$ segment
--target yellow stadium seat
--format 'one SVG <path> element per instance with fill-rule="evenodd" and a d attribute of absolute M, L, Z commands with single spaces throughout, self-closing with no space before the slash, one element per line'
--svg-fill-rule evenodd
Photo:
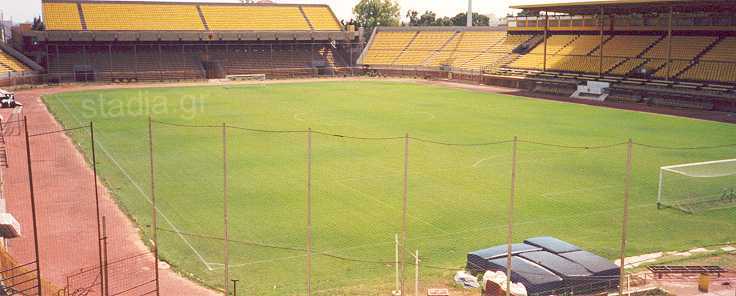
<path fill-rule="evenodd" d="M 77 5 L 76 3 L 54 3 L 42 2 L 43 9 L 44 23 L 47 30 L 81 30 L 83 29 Z"/>
<path fill-rule="evenodd" d="M 252 30 L 275 31 L 307 31 L 312 30 L 299 9 L 299 6 L 293 5 L 265 6 L 231 5 L 200 5 L 201 9 L 210 30 Z"/>
<path fill-rule="evenodd" d="M 204 26 L 194 4 L 151 4 L 133 3 L 129 4 L 113 3 L 82 3 L 82 7 L 88 30 L 179 30 L 183 31 L 196 30 L 200 31 L 204 30 Z"/>
<path fill-rule="evenodd" d="M 0 49 L 0 66 L 2 66 L 2 69 L 0 69 L 0 72 L 3 72 L 3 69 L 8 70 L 4 72 L 19 72 L 30 71 L 30 68 L 5 52 Z"/>
<path fill-rule="evenodd" d="M 339 31 L 342 29 L 340 24 L 332 13 L 329 7 L 325 6 L 302 6 L 302 9 L 312 25 L 315 31 Z"/>

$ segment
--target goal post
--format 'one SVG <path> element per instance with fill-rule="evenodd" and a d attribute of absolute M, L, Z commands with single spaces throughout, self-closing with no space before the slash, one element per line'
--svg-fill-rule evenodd
<path fill-rule="evenodd" d="M 657 208 L 669 207 L 676 208 L 686 212 L 693 213 L 709 210 L 725 208 L 736 207 L 736 159 L 722 160 L 666 166 L 660 168 L 657 204 Z"/>

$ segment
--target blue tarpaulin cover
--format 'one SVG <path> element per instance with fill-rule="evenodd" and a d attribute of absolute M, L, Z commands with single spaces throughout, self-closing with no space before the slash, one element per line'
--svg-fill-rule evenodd
<path fill-rule="evenodd" d="M 545 251 L 539 251 L 537 252 L 531 252 L 520 254 L 518 255 L 521 257 L 537 264 L 563 277 L 577 277 L 592 276 L 591 272 L 581 265 L 568 259 L 562 257 L 556 254 Z"/>
<path fill-rule="evenodd" d="M 559 255 L 575 262 L 576 262 L 584 267 L 591 272 L 595 276 L 618 276 L 620 271 L 618 266 L 608 260 L 604 258 L 586 251 L 578 251 L 576 252 L 563 253 Z"/>
<path fill-rule="evenodd" d="M 488 261 L 492 259 L 507 257 L 507 244 L 486 249 L 479 250 L 472 252 L 467 255 L 467 267 L 466 269 L 472 273 L 480 273 L 489 270 Z M 541 248 L 521 243 L 512 245 L 512 255 L 525 252 L 538 251 L 542 250 Z"/>
<path fill-rule="evenodd" d="M 530 238 L 524 241 L 524 243 L 542 248 L 550 252 L 555 253 L 561 253 L 578 251 L 582 250 L 580 248 L 567 242 L 558 239 L 553 237 L 537 237 L 533 238 Z"/>
<path fill-rule="evenodd" d="M 560 293 L 588 293 L 604 291 L 617 285 L 619 271 L 618 266 L 604 258 L 583 250 L 571 244 L 552 237 L 538 237 L 529 239 L 522 243 L 512 244 L 512 282 L 524 284 L 530 295 L 541 295 L 556 289 L 565 289 Z M 506 272 L 507 252 L 507 245 L 503 245 L 467 253 L 467 270 L 474 274 L 490 271 Z"/>
<path fill-rule="evenodd" d="M 520 283 L 524 285 L 528 293 L 533 293 L 553 290 L 561 288 L 563 285 L 563 279 L 549 270 L 532 262 L 517 256 L 512 256 L 512 273 L 511 278 L 513 283 Z M 507 260 L 505 257 L 488 261 L 491 267 L 496 271 L 506 272 Z"/>

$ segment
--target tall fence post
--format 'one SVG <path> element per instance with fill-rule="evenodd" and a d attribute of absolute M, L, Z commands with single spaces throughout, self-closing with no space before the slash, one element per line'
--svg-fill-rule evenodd
<path fill-rule="evenodd" d="M 33 230 L 34 244 L 36 275 L 38 283 L 37 288 L 38 292 L 38 296 L 42 296 L 43 293 L 41 285 L 41 277 L 40 258 L 37 223 L 37 218 L 33 177 L 32 163 L 30 143 L 30 137 L 28 129 L 28 122 L 27 117 L 24 116 L 23 120 L 26 144 L 27 164 L 30 196 Z"/>
<path fill-rule="evenodd" d="M 104 280 L 104 276 L 102 268 L 103 264 L 103 260 L 102 247 L 101 248 L 102 241 L 100 219 L 101 215 L 100 215 L 99 192 L 98 187 L 96 157 L 95 143 L 94 126 L 93 122 L 90 122 L 89 126 L 90 130 L 91 152 L 94 183 L 94 187 L 95 201 L 96 211 L 97 237 L 98 241 L 97 245 L 100 268 L 100 272 L 99 277 Z M 104 292 L 105 288 L 102 279 L 100 282 L 100 290 Z"/>
<path fill-rule="evenodd" d="M 223 122 L 222 127 L 223 160 L 223 207 L 224 239 L 223 259 L 224 261 L 224 291 L 226 296 L 228 295 L 230 282 L 229 279 L 229 252 L 228 209 L 228 174 L 227 151 L 227 126 Z"/>
<path fill-rule="evenodd" d="M 158 269 L 159 259 L 158 241 L 157 232 L 157 208 L 155 186 L 155 176 L 154 159 L 152 118 L 149 116 L 148 128 L 149 148 L 150 190 L 152 209 L 152 244 L 154 256 L 154 265 L 155 281 L 156 295 L 158 296 L 160 288 L 159 273 L 159 267 Z"/>
<path fill-rule="evenodd" d="M 629 210 L 629 200 L 631 183 L 632 173 L 633 144 L 632 139 L 629 139 L 627 145 L 627 155 L 626 170 L 624 194 L 624 203 L 621 239 L 620 262 L 619 291 L 619 295 L 623 296 L 625 273 L 625 253 L 627 241 L 628 222 Z"/>
<path fill-rule="evenodd" d="M 307 251 L 306 262 L 306 275 L 307 295 L 312 296 L 312 237 L 313 233 L 312 224 L 312 129 L 309 127 L 307 137 L 307 182 L 306 186 L 307 212 L 306 222 L 307 226 L 306 251 Z"/>
<path fill-rule="evenodd" d="M 511 180 L 511 185 L 509 201 L 508 212 L 508 221 L 507 244 L 507 268 L 506 295 L 509 296 L 511 295 L 511 286 L 512 264 L 512 255 L 513 233 L 513 227 L 514 205 L 516 183 L 517 157 L 518 141 L 518 137 L 515 136 L 513 140 L 512 157 Z"/>
<path fill-rule="evenodd" d="M 400 264 L 400 295 L 405 295 L 405 270 L 406 266 L 404 250 L 405 250 L 407 238 L 407 226 L 408 204 L 408 172 L 409 150 L 409 134 L 407 133 L 404 138 L 404 163 L 403 186 L 403 195 L 402 218 L 402 223 L 401 230 L 402 236 L 400 244 L 399 256 Z"/>
<path fill-rule="evenodd" d="M 108 262 L 109 264 L 108 255 L 108 248 L 107 244 L 108 238 L 107 239 L 106 221 L 106 217 L 102 215 L 102 238 L 104 254 L 104 263 L 101 269 L 104 270 L 104 277 L 102 278 L 105 282 L 104 287 L 104 296 L 110 296 L 109 289 L 109 279 Z"/>

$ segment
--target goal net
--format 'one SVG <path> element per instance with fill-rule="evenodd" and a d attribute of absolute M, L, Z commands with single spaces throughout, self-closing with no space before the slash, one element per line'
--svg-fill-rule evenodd
<path fill-rule="evenodd" d="M 660 173 L 658 199 L 657 203 L 658 207 L 673 207 L 690 213 L 694 213 L 708 210 L 732 207 L 736 207 L 736 159 L 731 159 L 660 167 Z"/>

